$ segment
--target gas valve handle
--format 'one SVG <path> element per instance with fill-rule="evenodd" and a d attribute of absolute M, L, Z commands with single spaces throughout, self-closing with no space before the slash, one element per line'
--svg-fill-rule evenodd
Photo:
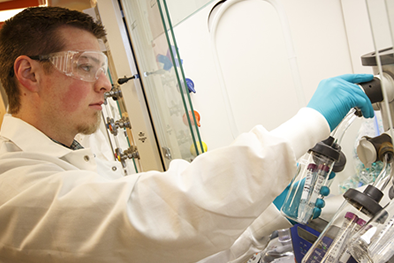
<path fill-rule="evenodd" d="M 389 153 L 393 156 L 393 147 L 391 138 L 388 134 L 384 133 L 379 136 L 372 138 L 365 135 L 359 142 L 357 149 L 357 153 L 359 158 L 363 164 L 367 167 L 371 167 L 371 164 L 377 161 L 383 161 L 385 155 Z"/>

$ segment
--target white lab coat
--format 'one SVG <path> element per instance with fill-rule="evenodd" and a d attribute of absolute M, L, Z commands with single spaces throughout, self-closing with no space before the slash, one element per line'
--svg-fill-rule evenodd
<path fill-rule="evenodd" d="M 6 115 L 0 133 L 0 262 L 12 263 L 29 262 L 34 263 L 55 262 L 117 262 L 195 262 L 217 253 L 218 263 L 244 256 L 255 240 L 263 238 L 282 226 L 285 221 L 271 204 L 291 180 L 295 171 L 297 159 L 317 142 L 329 137 L 329 127 L 323 116 L 313 109 L 304 108 L 294 117 L 270 133 L 261 126 L 256 126 L 252 131 L 241 135 L 229 146 L 202 154 L 191 163 L 181 160 L 173 160 L 165 173 L 153 171 L 123 177 L 116 171 L 96 160 L 90 149 L 72 151 L 51 141 L 48 137 L 33 127 L 17 118 Z"/>

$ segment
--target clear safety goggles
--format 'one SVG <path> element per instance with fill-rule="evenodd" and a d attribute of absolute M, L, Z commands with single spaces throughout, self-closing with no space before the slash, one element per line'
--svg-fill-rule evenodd
<path fill-rule="evenodd" d="M 47 55 L 29 56 L 32 59 L 42 61 L 49 61 L 61 72 L 68 76 L 81 80 L 89 82 L 95 82 L 100 76 L 103 72 L 107 76 L 108 66 L 108 60 L 107 56 L 103 53 L 98 51 L 65 51 L 61 52 L 52 53 Z"/>

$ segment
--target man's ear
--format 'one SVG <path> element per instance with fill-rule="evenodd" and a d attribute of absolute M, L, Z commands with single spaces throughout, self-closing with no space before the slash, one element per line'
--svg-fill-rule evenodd
<path fill-rule="evenodd" d="M 22 55 L 17 58 L 14 63 L 14 69 L 15 75 L 19 82 L 27 89 L 32 92 L 36 92 L 38 87 L 37 86 L 37 80 L 36 76 L 37 72 L 37 63 L 33 60 L 28 57 L 29 56 Z"/>

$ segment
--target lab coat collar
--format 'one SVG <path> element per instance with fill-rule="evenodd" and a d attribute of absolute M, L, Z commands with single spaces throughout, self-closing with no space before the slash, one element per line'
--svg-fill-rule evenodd
<path fill-rule="evenodd" d="M 43 154 L 47 154 L 49 153 L 53 156 L 60 158 L 64 156 L 73 151 L 74 150 L 69 149 L 54 142 L 47 136 L 33 126 L 20 119 L 8 114 L 4 116 L 2 127 L 1 125 L 0 135 L 6 138 L 11 141 L 19 147 L 22 151 Z"/>

